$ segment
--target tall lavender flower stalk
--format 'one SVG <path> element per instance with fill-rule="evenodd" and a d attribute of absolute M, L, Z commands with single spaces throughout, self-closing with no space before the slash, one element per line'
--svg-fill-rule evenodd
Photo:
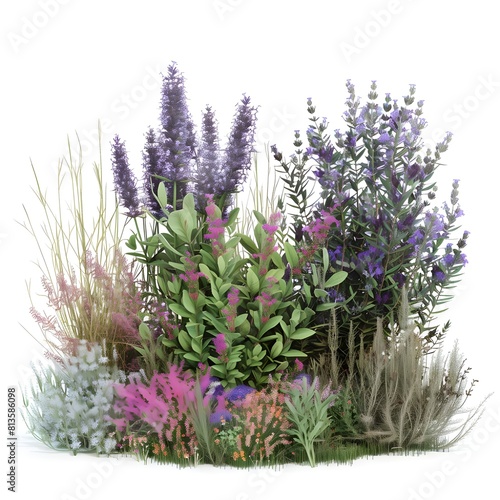
<path fill-rule="evenodd" d="M 220 146 L 217 125 L 214 112 L 211 107 L 207 105 L 202 117 L 201 141 L 199 150 L 195 189 L 197 197 L 198 207 L 200 211 L 206 208 L 208 196 L 220 198 L 221 194 L 221 187 L 224 181 L 224 174 L 221 163 Z"/>
<path fill-rule="evenodd" d="M 250 105 L 250 97 L 244 95 L 237 107 L 233 121 L 223 162 L 223 181 L 220 188 L 221 193 L 227 194 L 225 206 L 229 206 L 231 202 L 230 194 L 237 192 L 242 184 L 246 181 L 248 173 L 250 169 L 252 160 L 251 155 L 254 150 L 254 140 L 257 108 Z"/>
<path fill-rule="evenodd" d="M 176 64 L 172 63 L 168 68 L 167 74 L 163 79 L 160 120 L 161 124 L 158 139 L 158 148 L 159 162 L 163 175 L 167 180 L 166 184 L 168 200 L 172 200 L 172 204 L 175 208 L 177 204 L 188 192 L 188 182 L 192 179 L 191 164 L 194 157 L 194 152 L 196 145 L 196 140 L 193 123 L 187 106 L 184 82 L 184 77 L 178 70 Z"/>
<path fill-rule="evenodd" d="M 164 171 L 162 163 L 156 135 L 154 129 L 150 128 L 145 136 L 146 140 L 145 146 L 142 154 L 143 162 L 143 172 L 144 170 L 143 183 L 146 204 L 148 208 L 153 215 L 160 217 L 163 215 L 162 209 L 167 207 L 161 207 L 155 195 L 162 178 L 164 178 Z"/>
<path fill-rule="evenodd" d="M 203 116 L 202 136 L 197 173 L 196 192 L 201 209 L 206 203 L 207 195 L 212 195 L 224 214 L 232 203 L 232 194 L 236 193 L 245 181 L 251 165 L 251 155 L 253 151 L 256 119 L 256 108 L 250 105 L 250 98 L 244 95 L 236 109 L 225 153 L 221 155 L 216 121 L 214 113 L 208 105 Z"/>
<path fill-rule="evenodd" d="M 118 135 L 115 135 L 112 144 L 112 167 L 113 171 L 115 188 L 119 197 L 121 205 L 127 209 L 127 216 L 134 217 L 140 215 L 141 211 L 139 204 L 139 199 L 137 185 L 137 180 L 130 167 L 127 153 L 124 141 L 121 141 Z"/>

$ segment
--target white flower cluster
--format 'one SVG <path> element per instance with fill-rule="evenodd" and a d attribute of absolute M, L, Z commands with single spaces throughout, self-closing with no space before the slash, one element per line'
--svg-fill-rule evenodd
<path fill-rule="evenodd" d="M 64 360 L 62 364 L 42 366 L 35 370 L 35 380 L 31 387 L 31 391 L 24 399 L 25 407 L 23 415 L 29 429 L 34 436 L 53 448 L 60 449 L 68 449 L 75 453 L 79 450 L 92 450 L 108 454 L 116 447 L 116 441 L 110 434 L 113 428 L 108 419 L 112 407 L 114 396 L 113 384 L 119 381 L 120 375 L 117 369 L 110 366 L 101 346 L 81 341 L 77 347 L 76 355 Z"/>

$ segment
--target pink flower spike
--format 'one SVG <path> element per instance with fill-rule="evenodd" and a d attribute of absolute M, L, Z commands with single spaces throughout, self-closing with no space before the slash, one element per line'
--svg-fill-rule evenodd
<path fill-rule="evenodd" d="M 224 353 L 227 348 L 226 339 L 225 341 L 225 336 L 223 333 L 219 333 L 213 340 L 213 343 L 215 347 L 216 352 L 220 355 Z"/>

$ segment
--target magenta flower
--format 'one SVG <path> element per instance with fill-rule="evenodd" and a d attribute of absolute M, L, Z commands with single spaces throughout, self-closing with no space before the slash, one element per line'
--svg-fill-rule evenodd
<path fill-rule="evenodd" d="M 223 355 L 227 349 L 227 345 L 224 333 L 220 333 L 214 337 L 213 342 L 216 351 L 218 355 Z"/>
<path fill-rule="evenodd" d="M 228 294 L 228 307 L 223 308 L 221 311 L 225 316 L 228 324 L 228 329 L 232 332 L 234 332 L 236 328 L 235 325 L 235 321 L 237 314 L 237 307 L 240 301 L 239 296 L 239 290 L 236 288 L 234 286 Z"/>

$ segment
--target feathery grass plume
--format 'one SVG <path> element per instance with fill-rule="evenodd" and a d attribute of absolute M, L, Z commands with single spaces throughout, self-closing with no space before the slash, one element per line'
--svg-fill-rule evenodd
<path fill-rule="evenodd" d="M 29 285 L 32 313 L 39 325 L 45 343 L 44 348 L 56 359 L 65 353 L 72 354 L 71 345 L 73 340 L 82 339 L 99 343 L 106 339 L 107 356 L 110 357 L 117 342 L 123 345 L 117 346 L 118 352 L 123 352 L 124 337 L 117 333 L 120 329 L 113 321 L 113 313 L 126 313 L 136 297 L 134 279 L 130 266 L 120 252 L 122 229 L 117 198 L 109 199 L 104 179 L 101 159 L 93 165 L 94 180 L 90 183 L 84 180 L 85 167 L 83 163 L 81 147 L 76 156 L 68 141 L 68 155 L 59 162 L 57 176 L 57 190 L 55 198 L 49 198 L 33 165 L 35 184 L 33 190 L 40 206 L 43 221 L 40 225 L 31 218 L 31 208 L 23 204 L 26 220 L 22 225 L 34 238 L 39 254 L 37 266 L 41 272 L 44 295 L 53 309 L 53 316 L 39 312 Z M 89 207 L 91 197 L 86 193 L 94 193 L 96 206 Z"/>
<path fill-rule="evenodd" d="M 202 463 L 210 463 L 214 465 L 221 465 L 224 461 L 223 451 L 215 442 L 217 435 L 211 422 L 212 406 L 209 400 L 210 396 L 206 396 L 207 388 L 198 377 L 193 387 L 194 397 L 189 399 L 187 403 L 190 417 L 196 434 L 198 445 L 198 452 Z"/>
<path fill-rule="evenodd" d="M 130 167 L 127 152 L 125 146 L 125 142 L 120 140 L 119 136 L 115 135 L 112 144 L 112 167 L 114 178 L 115 189 L 123 207 L 127 209 L 126 215 L 130 217 L 135 217 L 141 214 L 137 185 L 137 181 Z"/>
<path fill-rule="evenodd" d="M 106 349 L 96 344 L 80 341 L 73 356 L 61 358 L 60 363 L 49 362 L 46 366 L 34 367 L 34 379 L 29 388 L 23 389 L 23 397 L 24 407 L 21 413 L 29 431 L 36 438 L 51 448 L 69 450 L 76 455 L 78 451 L 87 451 L 94 450 L 98 453 L 111 453 L 115 448 L 117 443 L 114 437 L 114 426 L 108 420 L 114 398 L 113 385 L 119 382 L 120 374 L 115 366 L 105 355 Z"/>
<path fill-rule="evenodd" d="M 465 368 L 465 361 L 456 344 L 445 359 L 440 349 L 433 355 L 427 353 L 414 323 L 401 316 L 400 323 L 408 326 L 397 335 L 394 331 L 386 335 L 382 319 L 378 320 L 376 332 L 371 347 L 365 352 L 363 348 L 357 350 L 351 345 L 352 351 L 357 353 L 356 370 L 347 376 L 342 383 L 349 391 L 355 405 L 359 408 L 361 429 L 358 439 L 406 449 L 416 446 L 433 449 L 450 447 L 464 437 L 478 421 L 484 409 L 485 399 L 477 407 L 468 411 L 463 409 L 477 380 L 468 381 L 469 368 Z M 401 315 L 407 314 L 407 308 L 402 300 Z M 464 414 L 465 418 L 460 421 L 459 417 Z"/>

